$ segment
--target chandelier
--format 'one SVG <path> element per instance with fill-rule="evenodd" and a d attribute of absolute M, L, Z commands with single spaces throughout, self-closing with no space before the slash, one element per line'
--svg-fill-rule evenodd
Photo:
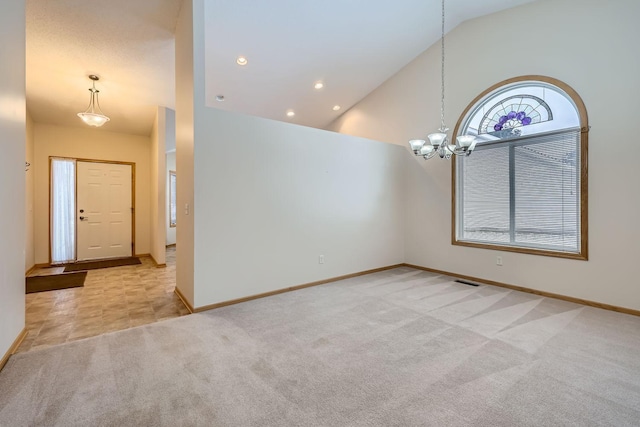
<path fill-rule="evenodd" d="M 90 102 L 88 108 L 83 112 L 77 114 L 87 125 L 99 127 L 105 124 L 110 118 L 104 115 L 100 107 L 98 98 L 99 90 L 96 89 L 95 82 L 99 80 L 99 76 L 94 75 L 87 76 L 92 80 L 93 84 L 92 88 L 89 88 L 90 94 Z"/>
<path fill-rule="evenodd" d="M 416 156 L 422 157 L 426 160 L 430 159 L 438 154 L 440 158 L 450 159 L 452 155 L 462 155 L 469 156 L 474 149 L 476 144 L 476 136 L 468 135 L 457 136 L 455 144 L 449 144 L 447 133 L 449 130 L 445 125 L 444 115 L 445 107 L 445 46 L 444 42 L 445 34 L 445 0 L 442 0 L 441 41 L 441 125 L 437 132 L 427 135 L 429 142 L 419 139 L 410 140 L 409 145 Z"/>

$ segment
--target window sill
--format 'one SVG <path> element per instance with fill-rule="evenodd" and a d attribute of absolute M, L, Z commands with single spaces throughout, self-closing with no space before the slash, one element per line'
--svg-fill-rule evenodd
<path fill-rule="evenodd" d="M 586 261 L 588 260 L 588 253 L 585 247 L 583 248 L 580 253 L 573 253 L 556 251 L 539 249 L 528 248 L 482 243 L 478 243 L 454 240 L 452 240 L 452 245 L 457 246 L 461 246 L 500 251 L 511 252 L 533 255 L 554 257 Z"/>

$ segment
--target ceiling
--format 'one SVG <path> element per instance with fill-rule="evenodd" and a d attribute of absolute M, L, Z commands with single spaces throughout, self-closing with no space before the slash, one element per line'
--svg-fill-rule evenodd
<path fill-rule="evenodd" d="M 174 33 L 181 0 L 27 0 L 26 32 L 27 36 L 26 61 L 27 107 L 34 121 L 72 126 L 87 126 L 75 115 L 87 108 L 89 101 L 90 74 L 97 74 L 102 79 L 97 83 L 102 111 L 112 119 L 100 129 L 149 136 L 154 121 L 156 106 L 175 107 Z"/>
<path fill-rule="evenodd" d="M 441 4 L 436 0 L 327 0 L 320 2 L 293 0 L 205 0 L 206 92 L 208 106 L 316 127 L 324 127 L 399 70 L 438 39 L 440 34 Z M 98 86 L 103 112 L 112 119 L 100 129 L 143 135 L 150 135 L 156 105 L 175 108 L 174 31 L 182 0 L 31 0 L 27 0 L 27 105 L 34 121 L 71 126 L 85 126 L 75 114 L 86 109 L 89 100 L 90 74 L 100 75 Z M 465 20 L 533 1 L 526 0 L 447 0 L 447 31 Z M 248 57 L 248 65 L 241 67 L 235 63 L 239 54 Z M 313 86 L 316 81 L 324 81 L 324 88 L 316 91 Z M 297 114 L 290 119 L 285 113 L 291 108 Z M 225 102 L 216 102 L 216 95 L 224 95 Z M 332 111 L 333 105 L 341 105 L 340 111 Z"/>

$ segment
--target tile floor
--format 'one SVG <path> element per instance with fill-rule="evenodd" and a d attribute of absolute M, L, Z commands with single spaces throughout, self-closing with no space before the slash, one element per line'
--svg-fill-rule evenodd
<path fill-rule="evenodd" d="M 175 281 L 175 247 L 167 249 L 167 268 L 157 268 L 149 257 L 141 257 L 141 265 L 92 270 L 88 272 L 84 287 L 28 294 L 26 296 L 26 326 L 29 333 L 17 351 L 22 352 L 37 348 L 68 342 L 101 334 L 155 322 L 188 314 L 188 310 L 174 293 Z M 58 274 L 63 268 L 48 268 L 35 271 L 29 275 Z"/>

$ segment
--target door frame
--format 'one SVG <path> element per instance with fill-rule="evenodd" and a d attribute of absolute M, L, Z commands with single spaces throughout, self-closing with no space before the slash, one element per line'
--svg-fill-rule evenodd
<path fill-rule="evenodd" d="M 48 208 L 49 212 L 48 219 L 48 241 L 49 265 L 52 265 L 51 249 L 52 241 L 51 218 L 51 199 L 52 177 L 51 178 L 52 162 L 54 159 L 75 160 L 75 192 L 74 197 L 76 201 L 76 211 L 77 209 L 77 162 L 104 163 L 110 164 L 127 165 L 131 166 L 131 225 L 131 242 L 132 256 L 136 256 L 135 247 L 135 233 L 136 229 L 135 224 L 136 213 L 135 198 L 136 181 L 135 174 L 136 166 L 135 162 L 131 162 L 108 160 L 80 158 L 64 156 L 49 156 L 49 169 L 48 178 L 49 182 L 48 203 Z M 77 228 L 78 224 L 76 220 L 75 240 L 75 244 L 76 262 L 77 260 Z"/>

